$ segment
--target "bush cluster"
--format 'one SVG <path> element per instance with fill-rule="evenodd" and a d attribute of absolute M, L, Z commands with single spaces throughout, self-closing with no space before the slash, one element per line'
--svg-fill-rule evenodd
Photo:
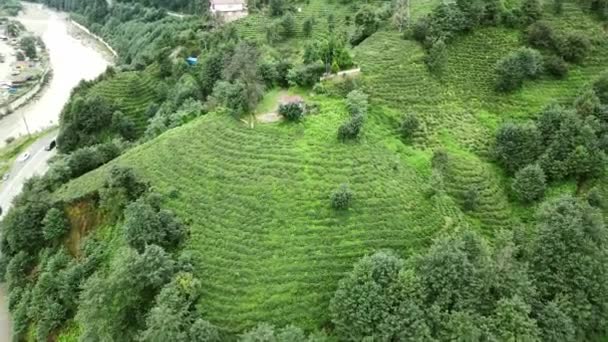
<path fill-rule="evenodd" d="M 521 87 L 526 79 L 533 79 L 539 77 L 543 71 L 543 59 L 541 54 L 536 50 L 528 48 L 521 48 L 506 56 L 497 63 L 495 70 L 497 77 L 495 86 L 498 91 L 509 92 L 517 89 Z"/>
<path fill-rule="evenodd" d="M 385 341 L 449 341 L 453 340 L 542 341 L 574 341 L 576 335 L 585 340 L 593 337 L 608 317 L 608 311 L 603 304 L 608 300 L 607 284 L 608 274 L 606 247 L 608 232 L 599 211 L 572 197 L 563 197 L 546 204 L 538 211 L 539 221 L 530 239 L 521 242 L 516 232 L 499 233 L 491 245 L 478 235 L 469 230 L 459 231 L 435 241 L 426 252 L 404 260 L 390 251 L 380 251 L 362 258 L 340 282 L 330 304 L 330 312 L 337 338 L 346 341 L 374 340 Z M 579 260 L 575 263 L 563 262 L 572 258 Z"/>
<path fill-rule="evenodd" d="M 289 103 L 287 104 L 281 104 L 279 107 L 278 113 L 283 117 L 289 121 L 300 121 L 304 116 L 304 109 L 302 104 L 298 103 Z"/>

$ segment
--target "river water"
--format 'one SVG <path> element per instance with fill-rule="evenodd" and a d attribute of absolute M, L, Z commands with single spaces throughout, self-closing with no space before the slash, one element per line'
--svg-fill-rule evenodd
<path fill-rule="evenodd" d="M 59 115 L 70 94 L 71 90 L 83 79 L 90 80 L 101 74 L 109 64 L 108 60 L 90 42 L 76 39 L 69 33 L 74 30 L 68 22 L 65 14 L 48 9 L 38 4 L 24 3 L 24 10 L 17 18 L 30 31 L 41 37 L 49 50 L 51 67 L 53 72 L 53 76 L 49 84 L 39 95 L 37 99 L 20 108 L 10 115 L 0 120 L 0 147 L 6 138 L 27 134 L 26 123 L 32 133 L 58 124 Z"/>
<path fill-rule="evenodd" d="M 6 138 L 27 134 L 26 122 L 31 132 L 41 130 L 58 124 L 59 115 L 63 107 L 68 100 L 72 89 L 83 79 L 92 80 L 105 71 L 110 62 L 106 54 L 98 49 L 98 45 L 86 40 L 77 39 L 72 35 L 74 28 L 69 24 L 65 14 L 48 9 L 38 4 L 24 3 L 24 11 L 16 18 L 25 25 L 28 30 L 41 37 L 49 50 L 50 60 L 53 76 L 50 82 L 41 92 L 36 99 L 20 108 L 10 115 L 0 120 L 0 146 L 4 146 Z M 11 329 L 5 289 L 1 285 L 0 290 L 0 342 L 11 342 Z"/>

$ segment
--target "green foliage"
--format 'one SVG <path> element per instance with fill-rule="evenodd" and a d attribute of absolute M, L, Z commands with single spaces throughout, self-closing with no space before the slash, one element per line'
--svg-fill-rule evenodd
<path fill-rule="evenodd" d="M 400 276 L 403 261 L 391 253 L 385 252 L 378 252 L 373 255 L 365 257 L 355 264 L 354 268 L 339 284 L 335 294 L 330 303 L 330 309 L 337 336 L 342 340 L 349 341 L 358 341 L 365 337 L 388 341 L 396 338 L 408 322 L 420 320 L 422 315 L 421 308 L 417 307 L 415 303 L 408 303 L 407 293 L 402 287 Z M 428 327 L 420 326 L 418 330 L 428 330 Z"/>
<path fill-rule="evenodd" d="M 285 0 L 270 0 L 269 2 L 270 14 L 273 16 L 278 16 L 283 15 L 286 5 Z"/>
<path fill-rule="evenodd" d="M 523 202 L 530 202 L 543 198 L 546 187 L 546 178 L 542 169 L 539 165 L 535 164 L 533 165 L 529 165 L 516 172 L 512 188 L 518 199 Z"/>
<path fill-rule="evenodd" d="M 155 304 L 148 314 L 146 320 L 146 329 L 140 335 L 138 339 L 141 341 L 160 342 L 169 341 L 183 342 L 190 341 L 208 341 L 206 342 L 220 341 L 219 330 L 207 322 L 200 319 L 196 320 L 196 311 L 194 307 L 200 295 L 201 285 L 199 280 L 189 273 L 180 273 L 168 284 L 162 289 L 156 299 Z"/>
<path fill-rule="evenodd" d="M 338 130 L 338 139 L 342 141 L 351 140 L 355 139 L 359 136 L 363 126 L 364 120 L 364 116 L 360 115 L 355 115 L 349 120 L 341 125 Z"/>
<path fill-rule="evenodd" d="M 435 41 L 429 50 L 428 55 L 425 56 L 425 62 L 430 72 L 440 76 L 444 71 L 447 64 L 448 59 L 446 46 L 443 40 L 439 40 Z"/>
<path fill-rule="evenodd" d="M 76 96 L 66 105 L 61 114 L 60 121 L 60 132 L 57 141 L 58 149 L 63 153 L 71 152 L 79 148 L 99 143 L 101 139 L 100 133 L 111 127 L 113 113 L 116 112 L 114 104 L 97 95 L 83 97 Z"/>
<path fill-rule="evenodd" d="M 354 198 L 354 194 L 347 184 L 342 184 L 339 188 L 332 193 L 330 199 L 331 207 L 337 210 L 345 210 L 349 208 Z"/>
<path fill-rule="evenodd" d="M 369 106 L 369 96 L 363 92 L 359 90 L 353 90 L 347 95 L 346 102 L 346 106 L 349 112 L 353 116 L 360 115 L 364 116 L 367 114 Z"/>
<path fill-rule="evenodd" d="M 562 79 L 566 77 L 569 69 L 567 64 L 562 57 L 554 56 L 552 55 L 545 58 L 544 63 L 544 70 L 546 71 L 551 75 L 558 79 Z"/>
<path fill-rule="evenodd" d="M 497 161 L 505 167 L 509 173 L 514 173 L 525 166 L 533 163 L 538 157 L 540 153 L 540 149 L 541 135 L 536 126 L 532 124 L 518 125 L 511 123 L 507 123 L 500 127 L 496 135 L 495 154 Z"/>
<path fill-rule="evenodd" d="M 282 33 L 283 37 L 288 38 L 292 37 L 295 35 L 296 31 L 296 24 L 295 19 L 293 14 L 289 12 L 283 16 L 280 22 L 280 24 L 282 28 Z"/>
<path fill-rule="evenodd" d="M 299 103 L 289 103 L 280 105 L 278 113 L 286 119 L 290 121 L 300 121 L 304 116 L 304 112 L 303 105 Z"/>
<path fill-rule="evenodd" d="M 355 23 L 357 27 L 356 31 L 351 38 L 350 41 L 353 46 L 357 45 L 377 31 L 379 27 L 380 21 L 375 7 L 368 5 L 366 5 L 361 7 L 355 16 Z"/>
<path fill-rule="evenodd" d="M 410 139 L 413 135 L 419 128 L 420 126 L 420 122 L 418 118 L 415 114 L 407 114 L 409 115 L 405 115 L 401 123 L 400 128 L 400 132 L 402 137 L 406 139 Z"/>
<path fill-rule="evenodd" d="M 536 21 L 526 29 L 526 37 L 527 43 L 531 46 L 535 48 L 542 49 L 549 49 L 553 48 L 554 43 L 555 35 L 551 26 L 547 22 L 543 21 Z"/>
<path fill-rule="evenodd" d="M 104 340 L 134 340 L 137 334 L 145 325 L 145 314 L 153 305 L 155 296 L 171 279 L 175 270 L 174 263 L 162 248 L 152 245 L 146 247 L 144 253 L 140 254 L 129 248 L 122 249 L 113 262 L 107 275 L 103 275 L 98 272 L 93 275 L 85 282 L 76 319 L 82 328 L 82 339 L 97 341 Z"/>
<path fill-rule="evenodd" d="M 479 189 L 475 186 L 470 186 L 462 195 L 462 206 L 464 211 L 471 212 L 477 210 L 480 204 L 480 193 Z"/>
<path fill-rule="evenodd" d="M 315 63 L 304 65 L 290 70 L 287 77 L 289 84 L 294 86 L 311 87 L 318 82 L 320 78 L 326 70 L 325 65 L 321 62 L 315 62 Z"/>
<path fill-rule="evenodd" d="M 542 17 L 543 10 L 542 8 L 542 4 L 540 0 L 523 0 L 521 4 L 521 9 L 522 15 L 524 22 L 528 23 L 532 23 L 538 20 Z"/>
<path fill-rule="evenodd" d="M 531 268 L 535 275 L 535 283 L 540 299 L 545 302 L 552 302 L 559 305 L 552 308 L 549 314 L 552 321 L 545 321 L 554 329 L 556 318 L 558 323 L 567 322 L 563 314 L 570 318 L 573 324 L 565 326 L 555 332 L 570 336 L 569 330 L 574 327 L 577 336 L 586 339 L 603 330 L 607 317 L 605 304 L 608 292 L 606 288 L 608 272 L 606 265 L 606 228 L 600 213 L 586 204 L 570 197 L 564 197 L 546 204 L 540 212 L 537 233 L 531 245 Z"/>
<path fill-rule="evenodd" d="M 560 56 L 562 56 L 566 61 L 574 63 L 578 63 L 582 62 L 589 53 L 591 49 L 591 44 L 589 40 L 584 34 L 580 33 L 567 33 L 566 35 L 560 36 L 556 39 L 557 50 Z"/>
<path fill-rule="evenodd" d="M 124 215 L 125 217 L 124 227 L 125 239 L 129 245 L 142 253 L 147 245 L 157 245 L 168 249 L 172 249 L 178 246 L 181 241 L 186 237 L 186 228 L 175 217 L 171 211 L 161 209 L 154 203 L 150 203 L 150 199 L 141 198 L 126 207 Z"/>
<path fill-rule="evenodd" d="M 528 48 L 522 48 L 506 56 L 497 63 L 495 71 L 497 75 L 496 88 L 499 91 L 508 92 L 513 91 L 521 87 L 525 79 L 533 79 L 539 77 L 543 70 L 543 62 L 542 55 L 536 50 Z"/>
<path fill-rule="evenodd" d="M 313 29 L 315 24 L 315 20 L 314 17 L 310 17 L 306 19 L 303 24 L 303 32 L 305 37 L 310 37 L 312 34 Z"/>
<path fill-rule="evenodd" d="M 69 229 L 69 224 L 66 217 L 64 212 L 56 208 L 51 208 L 46 214 L 42 222 L 43 226 L 43 234 L 45 239 L 50 241 L 54 241 L 62 237 Z"/>
<path fill-rule="evenodd" d="M 21 38 L 19 42 L 20 47 L 28 58 L 33 59 L 37 57 L 36 40 L 36 38 L 32 36 L 26 36 L 22 38 Z"/>

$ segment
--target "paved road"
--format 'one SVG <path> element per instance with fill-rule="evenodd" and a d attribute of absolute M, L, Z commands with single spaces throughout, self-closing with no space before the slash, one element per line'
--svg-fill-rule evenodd
<path fill-rule="evenodd" d="M 25 181 L 35 175 L 42 174 L 47 171 L 48 167 L 47 161 L 56 154 L 56 150 L 50 151 L 45 151 L 45 147 L 55 138 L 57 132 L 53 131 L 33 143 L 27 150 L 31 155 L 29 159 L 23 162 L 16 161 L 10 171 L 10 176 L 8 180 L 0 184 L 0 205 L 3 210 L 3 216 L 9 209 L 13 198 L 19 194 Z M 4 284 L 0 284 L 0 342 L 9 342 L 11 334 L 11 326 L 6 295 L 6 290 Z"/>
<path fill-rule="evenodd" d="M 47 171 L 48 167 L 47 163 L 50 158 L 55 155 L 56 151 L 45 151 L 45 147 L 56 137 L 57 132 L 53 131 L 33 143 L 26 151 L 32 155 L 26 161 L 22 162 L 16 161 L 9 172 L 9 179 L 0 184 L 0 207 L 4 210 L 0 218 L 2 218 L 10 207 L 12 199 L 20 193 L 24 182 L 33 176 L 38 174 L 42 174 Z"/>

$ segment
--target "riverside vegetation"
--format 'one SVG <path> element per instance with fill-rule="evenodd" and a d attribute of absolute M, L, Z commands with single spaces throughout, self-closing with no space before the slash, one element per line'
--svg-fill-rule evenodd
<path fill-rule="evenodd" d="M 448 3 L 431 0 L 360 1 L 298 0 L 249 1 L 250 16 L 225 25 L 209 14 L 176 18 L 165 10 L 198 11 L 194 1 L 86 1 L 43 0 L 45 4 L 66 11 L 115 47 L 120 63 L 93 81 L 80 83 L 62 112 L 58 144 L 59 152 L 46 175 L 30 180 L 1 224 L 2 272 L 8 286 L 14 340 L 101 341 L 593 341 L 608 337 L 608 255 L 606 154 L 608 150 L 608 2 L 601 0 L 459 0 Z M 276 107 L 285 121 L 257 124 L 254 114 Z M 360 67 L 362 74 L 318 82 L 324 73 Z M 303 99 L 304 104 L 277 104 L 278 87 Z M 186 64 L 187 57 L 199 57 L 195 65 Z"/>

